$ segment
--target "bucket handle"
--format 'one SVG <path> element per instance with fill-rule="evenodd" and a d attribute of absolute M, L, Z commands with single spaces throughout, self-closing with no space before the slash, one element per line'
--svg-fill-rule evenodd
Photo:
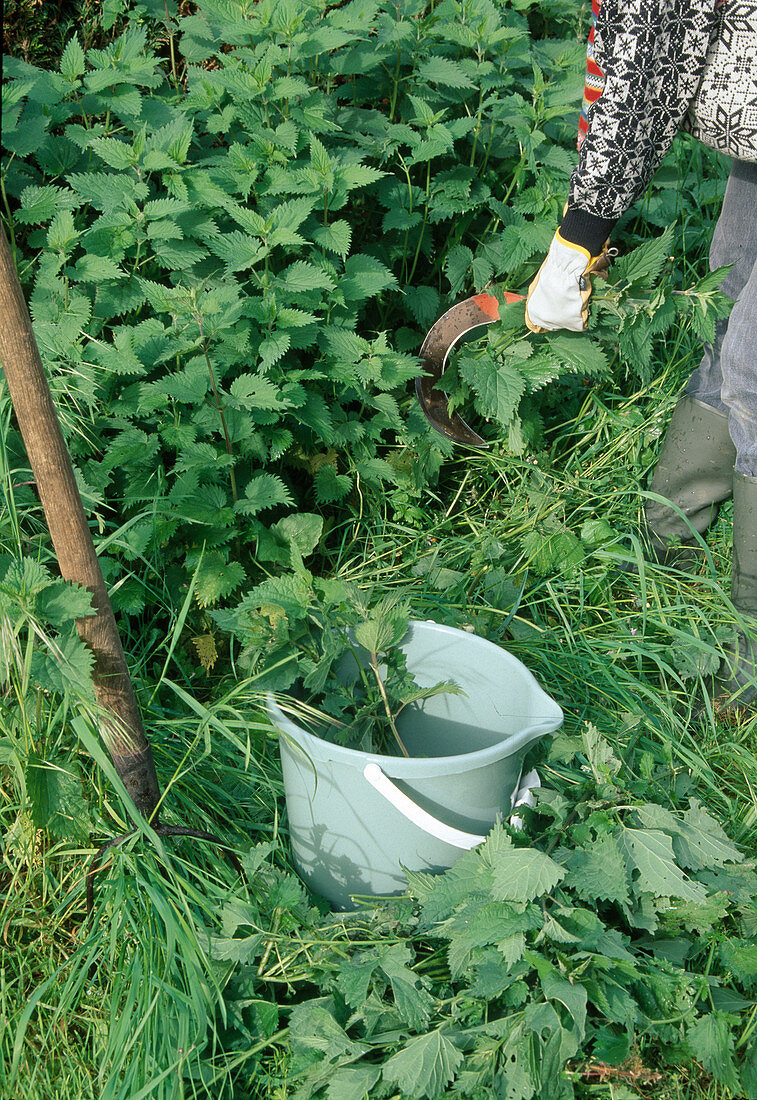
<path fill-rule="evenodd" d="M 365 767 L 363 773 L 365 779 L 402 814 L 417 826 L 437 839 L 464 850 L 469 850 L 484 842 L 487 837 L 468 833 L 445 824 L 421 808 L 399 789 L 375 762 L 368 762 Z M 541 786 L 540 778 L 536 770 L 532 770 L 525 777 L 521 776 L 518 787 L 512 797 L 512 810 L 522 805 L 534 806 L 536 803 L 532 791 Z M 517 830 L 522 830 L 524 825 L 523 818 L 513 813 L 509 823 Z"/>
<path fill-rule="evenodd" d="M 410 821 L 418 827 L 438 840 L 464 850 L 469 850 L 486 841 L 486 836 L 468 833 L 448 825 L 434 817 L 415 803 L 397 787 L 375 762 L 368 762 L 363 771 L 364 777 L 370 785 Z"/>

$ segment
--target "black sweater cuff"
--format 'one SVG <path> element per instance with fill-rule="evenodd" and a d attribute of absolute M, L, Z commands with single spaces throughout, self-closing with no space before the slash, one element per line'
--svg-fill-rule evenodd
<path fill-rule="evenodd" d="M 560 229 L 560 235 L 568 242 L 579 246 L 587 250 L 592 257 L 600 254 L 607 239 L 616 223 L 617 219 L 605 219 L 575 207 L 568 209 L 563 219 Z"/>

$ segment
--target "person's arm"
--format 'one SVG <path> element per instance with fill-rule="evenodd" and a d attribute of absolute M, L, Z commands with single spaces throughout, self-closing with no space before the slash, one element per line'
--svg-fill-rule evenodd
<path fill-rule="evenodd" d="M 586 305 L 591 292 L 590 269 L 597 263 L 616 221 L 643 191 L 669 147 L 697 91 L 716 17 L 714 0 L 601 0 L 589 40 L 586 89 L 579 131 L 579 161 L 572 177 L 567 209 L 548 256 L 530 288 L 525 320 L 534 331 L 564 328 L 580 331 L 586 325 Z"/>
<path fill-rule="evenodd" d="M 575 209 L 603 219 L 618 219 L 646 187 L 679 128 L 698 87 L 716 17 L 714 0 L 602 0 L 595 22 L 592 65 L 603 81 L 601 92 L 588 108 L 586 132 L 571 183 L 568 214 Z"/>

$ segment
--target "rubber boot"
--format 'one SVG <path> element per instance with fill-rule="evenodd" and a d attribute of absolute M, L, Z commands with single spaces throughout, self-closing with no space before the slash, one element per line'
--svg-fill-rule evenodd
<path fill-rule="evenodd" d="M 720 503 L 733 495 L 733 465 L 737 455 L 728 430 L 728 415 L 686 394 L 676 405 L 650 485 L 650 490 L 669 500 L 684 512 L 687 523 L 672 509 L 656 501 L 648 500 L 645 505 L 646 541 L 649 560 L 683 569 L 697 569 L 703 553 L 690 528 L 702 535 L 716 519 Z"/>
<path fill-rule="evenodd" d="M 722 663 L 714 687 L 714 695 L 728 710 L 745 709 L 752 706 L 757 696 L 757 478 L 733 472 L 734 513 L 733 526 L 733 554 L 731 596 L 734 607 L 744 618 L 748 632 L 739 628 L 732 652 Z"/>

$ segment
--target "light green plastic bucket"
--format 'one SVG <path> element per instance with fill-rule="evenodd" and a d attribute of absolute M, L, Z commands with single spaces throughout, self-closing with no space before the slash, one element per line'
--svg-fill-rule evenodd
<path fill-rule="evenodd" d="M 351 908 L 351 895 L 394 895 L 407 889 L 401 866 L 414 870 L 437 871 L 449 868 L 462 853 L 482 842 L 497 819 L 509 815 L 527 747 L 562 725 L 563 710 L 544 692 L 524 665 L 502 648 L 476 635 L 432 622 L 413 622 L 402 644 L 408 668 L 422 687 L 453 679 L 465 695 L 441 694 L 403 712 L 397 725 L 411 758 L 365 753 L 335 745 L 305 731 L 283 712 L 271 695 L 268 701 L 269 718 L 282 734 L 280 744 L 290 837 L 296 866 L 309 887 L 339 908 Z"/>

